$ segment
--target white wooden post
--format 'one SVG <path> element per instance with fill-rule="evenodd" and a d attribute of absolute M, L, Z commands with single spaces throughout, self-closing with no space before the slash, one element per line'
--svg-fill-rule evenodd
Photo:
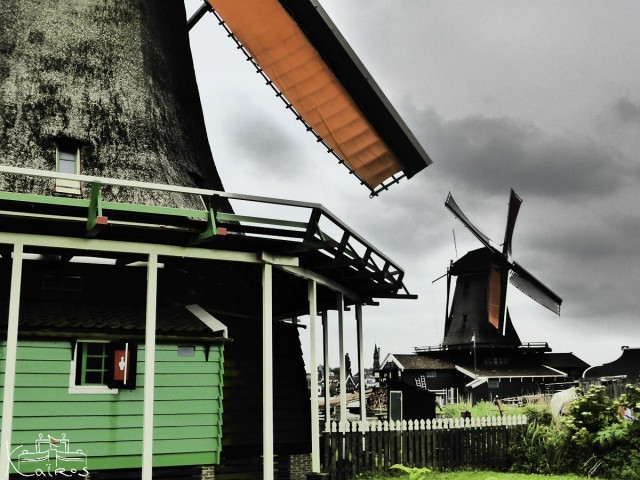
<path fill-rule="evenodd" d="M 325 386 L 324 390 L 325 406 L 325 431 L 330 431 L 329 428 L 331 418 L 330 411 L 331 413 L 330 401 L 331 397 L 330 392 L 330 377 L 329 354 L 328 340 L 329 336 L 328 331 L 328 313 L 326 310 L 322 312 L 323 340 L 323 351 L 324 373 L 324 380 Z"/>
<path fill-rule="evenodd" d="M 153 438 L 154 381 L 155 365 L 156 308 L 157 302 L 157 278 L 158 258 L 157 253 L 150 253 L 148 258 L 147 273 L 147 293 L 145 339 L 145 365 L 143 399 L 143 443 L 142 472 L 142 480 L 152 480 Z"/>
<path fill-rule="evenodd" d="M 340 416 L 339 421 L 342 426 L 346 421 L 346 399 L 347 395 L 346 388 L 345 354 L 344 345 L 344 297 L 342 293 L 338 291 L 337 296 L 338 324 L 339 328 L 339 344 L 340 366 L 339 380 L 340 394 Z"/>
<path fill-rule="evenodd" d="M 6 349 L 4 379 L 4 386 L 0 443 L 0 478 L 9 478 L 9 473 L 11 445 L 15 379 L 17 352 L 19 309 L 22 275 L 23 243 L 15 243 L 13 251 L 8 319 Z"/>
<path fill-rule="evenodd" d="M 363 344 L 362 306 L 359 304 L 355 304 L 355 312 L 357 327 L 358 362 L 359 370 L 359 392 L 360 414 L 360 419 L 365 422 L 366 418 L 366 394 L 365 375 Z"/>
<path fill-rule="evenodd" d="M 320 473 L 320 446 L 319 413 L 318 390 L 318 367 L 316 351 L 317 343 L 317 299 L 316 282 L 312 280 L 308 280 L 308 293 L 310 324 L 310 366 L 311 420 L 311 472 Z"/>
<path fill-rule="evenodd" d="M 274 450 L 273 441 L 273 354 L 272 349 L 273 345 L 272 338 L 272 264 L 265 263 L 263 266 L 262 276 L 263 296 L 262 301 L 263 333 L 263 342 L 262 346 L 263 354 L 263 467 L 263 480 L 274 480 L 274 475 L 273 454 Z"/>

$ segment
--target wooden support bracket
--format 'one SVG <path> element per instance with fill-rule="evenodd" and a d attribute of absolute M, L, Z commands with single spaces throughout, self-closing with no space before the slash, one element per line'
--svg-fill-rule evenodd
<path fill-rule="evenodd" d="M 87 217 L 86 234 L 89 237 L 95 237 L 108 225 L 108 218 L 102 214 L 101 184 L 98 182 L 93 182 L 91 186 L 90 203 Z"/>
<path fill-rule="evenodd" d="M 210 240 L 219 235 L 227 235 L 227 229 L 223 227 L 219 227 L 217 224 L 217 219 L 216 214 L 219 201 L 219 195 L 214 195 L 211 200 L 211 203 L 208 211 L 207 228 L 192 241 L 190 242 L 193 246 Z"/>
<path fill-rule="evenodd" d="M 316 233 L 318 229 L 318 225 L 322 211 L 318 208 L 314 208 L 311 213 L 309 221 L 307 225 L 307 229 L 305 233 L 304 240 L 305 243 L 311 243 L 314 239 Z"/>

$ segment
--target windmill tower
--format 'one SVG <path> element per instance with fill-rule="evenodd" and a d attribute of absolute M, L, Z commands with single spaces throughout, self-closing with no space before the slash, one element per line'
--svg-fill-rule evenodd
<path fill-rule="evenodd" d="M 184 2 L 131 2 L 74 0 L 46 8 L 34 8 L 31 2 L 15 0 L 0 5 L 0 156 L 2 165 L 174 185 L 222 190 L 222 185 L 210 152 L 190 51 L 188 31 L 207 11 L 214 11 L 219 22 L 295 117 L 374 195 L 405 177 L 409 178 L 432 162 L 349 47 L 321 7 L 311 2 L 269 1 L 237 2 L 210 0 L 186 23 Z M 0 188 L 21 192 L 87 196 L 81 184 L 70 180 L 30 181 L 3 178 Z M 202 205 L 197 197 L 173 194 L 161 197 L 119 189 L 105 189 L 103 198 L 180 207 Z"/>
<path fill-rule="evenodd" d="M 512 260 L 512 238 L 515 224 L 522 200 L 511 190 L 503 247 L 501 251 L 490 244 L 489 238 L 473 225 L 465 215 L 449 193 L 445 205 L 472 233 L 484 246 L 469 252 L 451 265 L 447 277 L 449 293 L 451 276 L 458 277 L 450 311 L 447 312 L 443 345 L 450 348 L 457 345 L 467 345 L 473 342 L 477 345 L 515 347 L 522 344 L 511 322 L 506 301 L 508 284 L 513 285 L 535 301 L 559 315 L 562 299 L 520 265 Z"/>
<path fill-rule="evenodd" d="M 187 26 L 182 20 L 186 16 L 183 2 L 132 2 L 75 0 L 36 8 L 27 1 L 4 2 L 0 9 L 0 155 L 3 165 L 88 175 L 221 190 L 222 186 L 208 144 L 190 50 Z M 3 175 L 0 185 L 3 189 L 33 193 L 55 193 L 65 195 L 82 195 L 80 183 L 71 181 L 38 181 L 28 183 Z M 104 199 L 114 198 L 120 201 L 138 201 L 176 207 L 203 207 L 198 198 L 173 195 L 157 197 L 123 189 L 104 189 Z"/>

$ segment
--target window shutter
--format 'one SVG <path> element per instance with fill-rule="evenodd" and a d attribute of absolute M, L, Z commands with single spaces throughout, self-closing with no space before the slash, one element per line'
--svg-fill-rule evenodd
<path fill-rule="evenodd" d="M 137 347 L 137 342 L 117 341 L 115 342 L 110 342 L 107 348 L 108 354 L 108 359 L 107 384 L 109 388 L 133 390 L 136 386 Z"/>

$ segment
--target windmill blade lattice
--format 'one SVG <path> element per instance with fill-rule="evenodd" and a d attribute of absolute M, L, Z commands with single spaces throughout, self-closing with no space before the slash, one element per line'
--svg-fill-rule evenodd
<path fill-rule="evenodd" d="M 510 283 L 535 301 L 560 316 L 560 307 L 562 302 L 561 298 L 521 266 L 514 262 L 511 269 Z"/>
<path fill-rule="evenodd" d="M 472 224 L 466 216 L 462 211 L 455 201 L 451 193 L 449 193 L 445 203 L 445 207 L 453 213 L 473 234 L 480 242 L 488 248 L 495 250 L 495 248 L 490 245 L 490 239 Z"/>
<path fill-rule="evenodd" d="M 503 254 L 506 257 L 511 256 L 512 252 L 512 238 L 516 220 L 520 207 L 522 203 L 522 199 L 511 188 L 506 228 L 503 246 Z"/>

